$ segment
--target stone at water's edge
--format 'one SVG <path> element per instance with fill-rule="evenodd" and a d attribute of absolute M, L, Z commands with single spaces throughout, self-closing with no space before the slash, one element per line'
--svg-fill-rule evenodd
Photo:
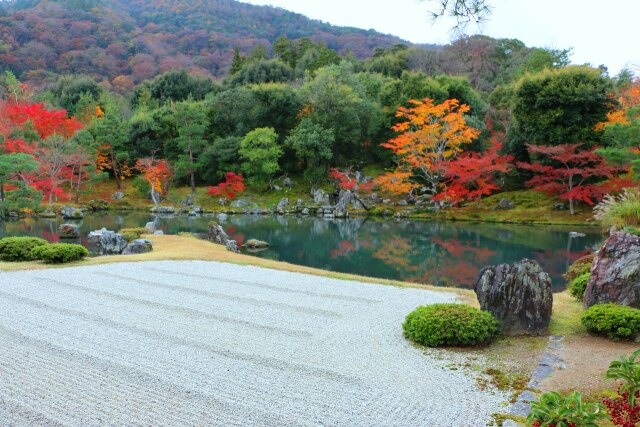
<path fill-rule="evenodd" d="M 501 322 L 502 332 L 506 335 L 541 335 L 547 333 L 552 311 L 553 298 L 551 280 L 548 274 L 544 272 L 536 261 L 524 259 L 511 265 L 505 264 L 484 267 L 479 273 L 474 288 L 482 309 L 490 312 Z"/>
<path fill-rule="evenodd" d="M 73 208 L 68 206 L 64 206 L 61 211 L 61 215 L 63 219 L 81 219 L 84 217 L 84 213 L 79 209 Z"/>
<path fill-rule="evenodd" d="M 112 255 L 121 254 L 128 244 L 122 235 L 106 229 L 107 228 L 101 228 L 103 229 L 90 232 L 88 238 L 88 246 L 91 251 L 99 255 Z"/>
<path fill-rule="evenodd" d="M 245 242 L 243 246 L 249 248 L 254 248 L 258 249 L 263 248 L 267 248 L 270 246 L 268 242 L 263 241 L 255 239 L 250 239 Z"/>
<path fill-rule="evenodd" d="M 58 229 L 59 237 L 62 239 L 76 239 L 80 237 L 80 230 L 78 225 L 72 224 L 61 224 Z"/>
<path fill-rule="evenodd" d="M 229 238 L 229 237 L 224 230 L 219 224 L 214 221 L 209 221 L 208 228 L 207 239 L 213 243 L 224 245 L 229 251 L 235 252 L 239 252 L 236 241 Z"/>
<path fill-rule="evenodd" d="M 601 248 L 596 252 L 591 269 L 591 276 L 586 288 L 583 301 L 585 308 L 602 303 L 615 303 L 640 309 L 640 237 L 635 235 L 622 232 L 615 232 L 606 240 Z"/>

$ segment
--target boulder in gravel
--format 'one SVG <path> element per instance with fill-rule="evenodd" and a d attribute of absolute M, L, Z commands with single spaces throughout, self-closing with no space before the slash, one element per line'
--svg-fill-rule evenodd
<path fill-rule="evenodd" d="M 207 239 L 213 243 L 224 245 L 229 250 L 234 252 L 238 252 L 237 244 L 235 244 L 235 241 L 231 240 L 224 230 L 219 224 L 214 221 L 210 221 L 208 225 Z M 230 244 L 229 242 L 234 242 L 234 244 Z"/>
<path fill-rule="evenodd" d="M 90 232 L 88 238 L 88 244 L 90 251 L 99 255 L 112 255 L 121 254 L 126 247 L 128 243 L 121 234 L 102 228 L 103 229 Z"/>
<path fill-rule="evenodd" d="M 616 232 L 610 236 L 596 253 L 591 268 L 591 276 L 586 288 L 583 301 L 585 308 L 602 303 L 615 303 L 640 309 L 640 237 L 635 235 L 622 232 Z"/>
<path fill-rule="evenodd" d="M 505 264 L 484 267 L 479 273 L 474 288 L 482 309 L 490 312 L 501 322 L 502 332 L 506 335 L 541 335 L 547 333 L 552 311 L 553 296 L 550 276 L 544 272 L 536 261 L 524 259 L 511 265 Z"/>
<path fill-rule="evenodd" d="M 270 246 L 268 242 L 263 241 L 255 239 L 250 239 L 245 242 L 243 246 L 247 248 L 256 249 L 260 249 L 267 248 Z"/>
<path fill-rule="evenodd" d="M 61 224 L 58 229 L 59 237 L 62 239 L 78 239 L 80 236 L 80 230 L 78 225 L 74 224 Z"/>
<path fill-rule="evenodd" d="M 81 219 L 84 217 L 84 213 L 79 209 L 67 206 L 64 206 L 61 211 L 61 215 L 63 219 Z"/>
<path fill-rule="evenodd" d="M 128 244 L 126 248 L 123 250 L 122 255 L 141 254 L 151 252 L 153 251 L 153 244 L 151 240 L 145 239 L 137 239 L 132 242 Z"/>

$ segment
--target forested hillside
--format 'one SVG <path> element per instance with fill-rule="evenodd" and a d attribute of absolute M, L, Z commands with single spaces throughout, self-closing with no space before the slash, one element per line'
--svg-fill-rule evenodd
<path fill-rule="evenodd" d="M 36 74 L 65 73 L 84 74 L 110 80 L 118 76 L 126 76 L 135 82 L 154 77 L 158 73 L 178 68 L 185 68 L 202 75 L 220 76 L 228 72 L 235 47 L 247 54 L 257 46 L 264 46 L 267 52 L 272 52 L 272 44 L 280 37 L 295 39 L 309 37 L 341 53 L 349 52 L 359 58 L 370 56 L 377 47 L 387 47 L 400 42 L 399 38 L 365 30 L 332 26 L 280 8 L 251 5 L 232 0 L 63 0 L 17 0 L 0 2 L 3 12 L 0 18 L 0 66 L 10 68 L 20 75 L 29 71 L 29 79 L 37 78 Z"/>

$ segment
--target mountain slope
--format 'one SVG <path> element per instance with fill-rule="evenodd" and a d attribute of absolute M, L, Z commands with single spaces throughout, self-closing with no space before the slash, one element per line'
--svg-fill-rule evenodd
<path fill-rule="evenodd" d="M 357 57 L 369 57 L 377 47 L 386 47 L 402 42 L 399 38 L 359 29 L 332 26 L 280 8 L 252 5 L 231 0 L 15 0 L 1 3 L 3 11 L 0 15 L 0 67 L 10 69 L 28 79 L 44 79 L 50 71 L 58 74 L 69 73 L 86 74 L 111 81 L 118 76 L 137 82 L 171 69 L 186 68 L 198 73 L 222 76 L 229 69 L 234 47 L 239 47 L 242 52 L 249 53 L 256 45 L 265 45 L 269 51 L 272 44 L 279 36 L 295 39 L 310 37 L 340 52 L 349 51 Z"/>

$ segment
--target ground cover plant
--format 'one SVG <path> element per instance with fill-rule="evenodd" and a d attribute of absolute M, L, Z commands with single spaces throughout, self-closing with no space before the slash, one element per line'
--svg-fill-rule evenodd
<path fill-rule="evenodd" d="M 588 331 L 597 334 L 606 336 L 611 339 L 617 340 L 630 339 L 635 335 L 640 333 L 640 309 L 636 309 L 631 307 L 610 303 L 606 304 L 597 304 L 587 309 L 582 315 L 581 321 Z"/>
<path fill-rule="evenodd" d="M 89 251 L 84 246 L 76 244 L 56 243 L 36 247 L 30 252 L 33 259 L 41 260 L 48 264 L 59 264 L 82 260 L 85 257 L 89 255 Z"/>
<path fill-rule="evenodd" d="M 0 239 L 0 259 L 6 261 L 29 261 L 35 259 L 33 257 L 32 250 L 37 247 L 43 246 L 48 244 L 47 240 L 31 237 L 9 237 L 7 238 Z"/>

